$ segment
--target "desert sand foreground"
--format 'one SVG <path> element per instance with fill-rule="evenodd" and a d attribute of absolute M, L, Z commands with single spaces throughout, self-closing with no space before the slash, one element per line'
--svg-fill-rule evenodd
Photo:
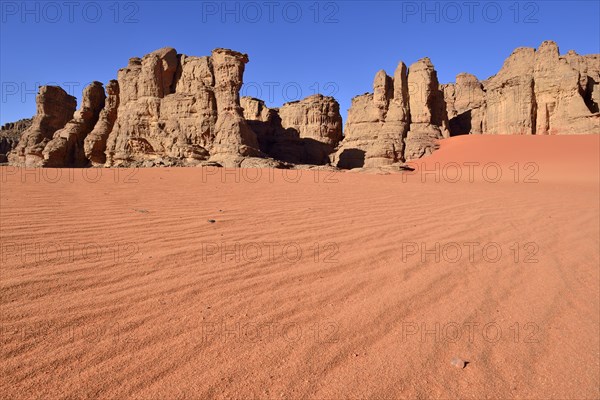
<path fill-rule="evenodd" d="M 460 136 L 441 141 L 441 149 L 415 163 L 416 171 L 404 173 L 365 173 L 306 170 L 253 170 L 202 168 L 102 169 L 33 169 L 1 168 L 1 358 L 0 391 L 6 399 L 96 398 L 135 399 L 215 398 L 256 399 L 462 398 L 595 399 L 600 396 L 599 156 L 600 136 L 489 136 Z M 450 364 L 455 356 L 469 363 L 462 369 Z"/>

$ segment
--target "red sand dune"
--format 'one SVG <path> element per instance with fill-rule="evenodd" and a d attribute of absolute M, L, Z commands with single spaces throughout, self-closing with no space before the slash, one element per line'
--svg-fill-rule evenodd
<path fill-rule="evenodd" d="M 1 358 L 0 391 L 4 398 L 112 398 L 116 399 L 233 398 L 339 399 L 344 398 L 514 398 L 533 399 L 598 398 L 600 394 L 599 159 L 600 135 L 567 137 L 469 136 L 444 140 L 436 154 L 413 164 L 418 168 L 411 173 L 389 175 L 303 171 L 202 169 L 88 170 L 21 170 L 2 166 L 0 205 L 1 268 Z M 469 362 L 463 370 L 450 364 L 455 356 Z M 495 172 L 499 167 L 503 177 L 496 182 Z"/>

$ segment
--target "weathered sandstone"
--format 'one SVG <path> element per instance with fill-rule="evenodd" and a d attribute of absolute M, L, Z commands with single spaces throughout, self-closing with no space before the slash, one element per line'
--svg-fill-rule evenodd
<path fill-rule="evenodd" d="M 119 86 L 117 80 L 111 80 L 106 87 L 106 92 L 107 96 L 105 101 L 105 105 L 100 113 L 98 121 L 91 132 L 86 137 L 84 143 L 84 151 L 85 155 L 90 162 L 92 166 L 103 166 L 106 162 L 106 157 L 105 153 L 107 140 L 116 120 L 119 103 Z"/>
<path fill-rule="evenodd" d="M 0 163 L 5 163 L 8 161 L 7 154 L 17 146 L 23 132 L 29 128 L 32 124 L 32 118 L 28 119 L 24 119 L 14 122 L 4 124 L 0 129 Z"/>
<path fill-rule="evenodd" d="M 482 131 L 489 134 L 575 134 L 598 133 L 600 129 L 600 115 L 597 110 L 600 99 L 598 55 L 580 56 L 571 51 L 564 56 L 560 57 L 558 46 L 553 41 L 545 41 L 537 50 L 532 48 L 517 48 L 506 61 L 499 73 L 482 83 L 484 96 Z M 481 120 L 482 104 L 477 101 L 464 107 L 456 102 L 448 108 L 461 109 L 466 117 L 460 124 L 478 127 Z M 451 96 L 446 92 L 446 101 L 452 103 Z M 474 130 L 467 133 L 480 133 Z"/>
<path fill-rule="evenodd" d="M 244 110 L 244 117 L 257 136 L 259 145 L 262 152 L 276 159 L 295 164 L 306 164 L 323 165 L 329 163 L 329 154 L 332 153 L 342 138 L 342 120 L 339 111 L 339 105 L 334 98 L 317 94 L 308 97 L 300 101 L 290 102 L 277 109 L 269 109 L 262 100 L 246 97 L 242 99 L 242 106 Z"/>
<path fill-rule="evenodd" d="M 497 74 L 482 82 L 469 73 L 460 73 L 454 83 L 440 85 L 431 60 L 424 58 L 407 67 L 401 61 L 391 77 L 383 70 L 374 75 L 373 92 L 353 97 L 343 135 L 338 101 L 331 97 L 317 95 L 269 109 L 262 100 L 239 97 L 248 55 L 225 49 L 214 49 L 210 56 L 196 57 L 179 54 L 172 48 L 162 48 L 139 58 L 131 58 L 127 67 L 118 71 L 117 80 L 108 82 L 105 95 L 101 82 L 94 82 L 84 90 L 80 109 L 75 115 L 76 99 L 57 86 L 42 86 L 36 99 L 37 112 L 30 126 L 18 124 L 0 135 L 0 163 L 6 153 L 11 164 L 23 166 L 164 166 L 215 165 L 237 167 L 274 166 L 291 169 L 291 164 L 346 168 L 398 168 L 405 162 L 431 153 L 443 137 L 466 134 L 575 134 L 600 133 L 600 54 L 580 55 L 571 50 L 561 57 L 557 44 L 548 40 L 537 48 L 517 48 L 506 60 Z"/>
<path fill-rule="evenodd" d="M 48 142 L 52 139 L 55 132 L 64 127 L 66 123 L 72 119 L 77 105 L 75 97 L 71 96 L 61 88 L 56 86 L 41 86 L 36 97 L 36 115 L 33 120 L 31 127 L 26 130 L 22 135 L 18 145 L 8 156 L 10 163 L 17 166 L 38 167 L 43 165 L 44 156 L 43 151 Z"/>
<path fill-rule="evenodd" d="M 428 154 L 435 148 L 437 140 L 448 135 L 447 126 L 447 117 L 443 93 L 440 89 L 436 72 L 428 57 L 416 62 L 407 69 L 404 63 L 400 62 L 392 78 L 382 70 L 376 74 L 373 84 L 373 92 L 355 97 L 349 110 L 344 139 L 340 147 L 332 157 L 332 163 L 341 168 L 380 167 L 401 162 Z"/>
<path fill-rule="evenodd" d="M 486 110 L 485 93 L 483 86 L 474 75 L 466 73 L 462 73 L 456 76 L 456 83 L 441 85 L 443 90 L 448 114 L 450 135 L 453 136 L 467 134 L 480 134 L 485 133 L 485 114 Z"/>
<path fill-rule="evenodd" d="M 440 90 L 436 72 L 429 58 L 423 58 L 410 66 L 408 77 L 409 92 L 410 126 L 405 142 L 404 158 L 407 160 L 419 158 L 432 152 L 436 147 L 437 140 L 449 136 L 446 108 L 443 92 Z"/>
<path fill-rule="evenodd" d="M 87 166 L 88 161 L 84 153 L 84 141 L 89 133 L 91 132 L 99 118 L 100 113 L 104 107 L 106 97 L 102 83 L 98 82 L 93 82 L 84 89 L 83 94 L 81 107 L 75 114 L 73 119 L 67 123 L 65 127 L 55 132 L 52 140 L 49 141 L 42 152 L 44 157 L 43 166 L 50 167 L 82 167 Z"/>
<path fill-rule="evenodd" d="M 353 98 L 345 129 L 345 138 L 340 147 L 332 157 L 333 164 L 341 168 L 375 167 L 403 161 L 404 139 L 408 130 L 410 118 L 409 111 L 409 95 L 407 69 L 405 64 L 400 62 L 392 79 L 382 70 L 376 74 L 373 84 L 374 93 L 361 95 Z"/>
<path fill-rule="evenodd" d="M 166 158 L 189 164 L 195 164 L 211 158 L 224 164 L 235 163 L 235 158 L 259 155 L 256 137 L 244 120 L 239 102 L 239 90 L 242 84 L 244 66 L 248 59 L 246 55 L 225 49 L 215 49 L 210 57 L 191 57 L 177 54 L 173 48 L 163 48 L 147 55 L 143 59 L 132 58 L 127 67 L 119 71 L 118 77 L 120 93 L 116 120 L 106 144 L 107 165 L 124 165 Z"/>

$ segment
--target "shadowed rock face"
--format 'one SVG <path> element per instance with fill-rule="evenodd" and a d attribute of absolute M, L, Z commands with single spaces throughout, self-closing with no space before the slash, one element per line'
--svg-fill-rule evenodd
<path fill-rule="evenodd" d="M 339 105 L 334 98 L 316 94 L 299 101 L 287 103 L 278 109 L 268 109 L 262 100 L 246 97 L 242 98 L 242 106 L 244 110 L 244 117 L 256 135 L 262 152 L 276 159 L 295 164 L 304 164 L 323 165 L 329 163 L 329 154 L 332 153 L 342 138 L 342 120 L 339 111 Z"/>
<path fill-rule="evenodd" d="M 484 124 L 486 108 L 485 97 L 485 92 L 482 85 L 474 75 L 462 73 L 456 76 L 456 83 L 446 84 L 440 86 L 444 94 L 449 122 L 449 130 L 451 136 L 470 134 L 480 134 L 484 133 Z"/>
<path fill-rule="evenodd" d="M 8 161 L 7 154 L 17 146 L 23 132 L 30 128 L 32 124 L 32 119 L 24 119 L 3 125 L 0 129 L 0 163 L 5 163 Z"/>
<path fill-rule="evenodd" d="M 353 97 L 345 129 L 345 136 L 341 146 L 331 158 L 334 165 L 343 168 L 375 167 L 403 161 L 404 141 L 410 123 L 409 104 L 408 76 L 406 65 L 400 61 L 392 79 L 382 70 L 377 73 L 374 79 L 373 85 L 374 93 Z"/>
<path fill-rule="evenodd" d="M 580 56 L 571 50 L 564 56 L 560 56 L 558 46 L 551 40 L 542 43 L 538 49 L 528 48 L 517 48 L 505 62 L 498 74 L 481 83 L 472 76 L 465 74 L 458 75 L 456 84 L 442 85 L 444 92 L 450 124 L 451 135 L 474 133 L 542 135 L 547 134 L 583 134 L 600 132 L 600 115 L 597 110 L 600 99 L 600 62 L 599 55 Z"/>
<path fill-rule="evenodd" d="M 84 89 L 81 107 L 75 114 L 73 119 L 68 122 L 65 127 L 55 132 L 52 140 L 49 141 L 42 152 L 44 158 L 42 165 L 48 167 L 83 167 L 87 165 L 88 161 L 84 153 L 84 141 L 97 122 L 100 114 L 104 107 L 106 98 L 103 86 L 100 82 L 94 82 Z"/>
<path fill-rule="evenodd" d="M 404 63 L 400 61 L 393 78 L 386 75 L 385 71 L 380 71 L 376 74 L 373 84 L 373 93 L 355 97 L 349 110 L 344 139 L 340 147 L 332 157 L 333 164 L 341 168 L 378 167 L 402 162 L 408 159 L 418 158 L 433 151 L 437 140 L 447 136 L 447 117 L 443 93 L 439 87 L 436 71 L 427 57 L 416 62 L 407 69 Z"/>
<path fill-rule="evenodd" d="M 75 97 L 68 95 L 62 88 L 55 86 L 41 86 L 36 99 L 36 115 L 33 120 L 31 127 L 25 131 L 22 135 L 18 145 L 8 156 L 10 163 L 17 166 L 38 167 L 43 165 L 44 156 L 43 151 L 48 142 L 52 140 L 54 133 L 65 126 L 73 117 L 77 103 Z"/>
<path fill-rule="evenodd" d="M 106 162 L 106 157 L 105 153 L 107 140 L 116 120 L 119 103 L 119 86 L 117 80 L 111 80 L 106 87 L 107 96 L 105 101 L 105 105 L 99 116 L 98 121 L 91 132 L 87 136 L 84 141 L 84 153 L 92 166 L 103 166 Z"/>
<path fill-rule="evenodd" d="M 285 163 L 322 165 L 331 164 L 340 168 L 378 167 L 400 163 L 429 154 L 436 148 L 438 139 L 459 134 L 579 134 L 600 132 L 600 54 L 581 56 L 572 51 L 561 57 L 556 43 L 547 40 L 538 49 L 518 48 L 507 58 L 499 73 L 480 83 L 474 75 L 463 73 L 458 75 L 455 83 L 440 85 L 432 62 L 426 57 L 408 67 L 400 61 L 392 77 L 380 70 L 373 80 L 373 92 L 355 97 L 350 108 L 343 137 L 338 103 L 334 98 L 316 95 L 272 109 L 257 99 L 238 97 L 248 56 L 228 49 L 215 49 L 210 56 L 194 57 L 179 54 L 172 48 L 159 49 L 141 58 L 131 58 L 127 67 L 118 71 L 118 79 L 107 84 L 105 93 L 101 83 L 95 81 L 83 91 L 81 109 L 75 114 L 76 99 L 56 86 L 42 86 L 36 99 L 37 112 L 30 126 L 19 125 L 18 135 L 0 134 L 0 163 L 7 151 L 10 164 L 21 166 L 143 166 L 217 164 L 223 166 L 291 166 Z"/>
<path fill-rule="evenodd" d="M 424 58 L 411 65 L 409 69 L 408 82 L 410 90 L 409 96 L 411 124 L 405 142 L 404 158 L 407 160 L 419 158 L 425 155 L 431 154 L 436 147 L 436 141 L 449 135 L 446 108 L 443 93 L 440 89 L 436 72 L 428 58 Z"/>

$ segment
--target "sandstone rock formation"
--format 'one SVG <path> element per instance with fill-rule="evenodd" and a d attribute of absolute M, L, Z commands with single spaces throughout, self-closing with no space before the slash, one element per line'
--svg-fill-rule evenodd
<path fill-rule="evenodd" d="M 18 121 L 4 124 L 0 129 L 0 163 L 5 163 L 8 161 L 7 154 L 17 146 L 23 132 L 29 128 L 32 124 L 32 119 L 23 119 Z"/>
<path fill-rule="evenodd" d="M 449 122 L 449 131 L 452 136 L 467 134 L 480 134 L 485 133 L 485 116 L 486 108 L 485 93 L 482 83 L 473 75 L 466 73 L 462 73 L 456 76 L 456 83 L 445 84 L 441 86 L 444 93 L 444 97 L 446 105 Z"/>
<path fill-rule="evenodd" d="M 535 60 L 535 50 L 531 48 L 517 48 L 505 62 L 498 74 L 488 79 L 485 85 L 486 93 L 486 133 L 493 134 L 532 134 L 535 127 L 533 116 L 535 106 L 533 72 L 533 68 Z"/>
<path fill-rule="evenodd" d="M 571 50 L 564 56 L 560 56 L 558 46 L 553 41 L 545 41 L 537 50 L 532 48 L 517 48 L 505 62 L 499 73 L 480 84 L 471 76 L 467 79 L 464 74 L 458 75 L 456 84 L 443 86 L 452 135 L 470 133 L 505 134 L 583 134 L 600 132 L 600 115 L 597 110 L 600 99 L 600 62 L 599 55 L 580 56 Z M 462 98 L 466 88 L 467 99 Z M 460 88 L 461 96 L 456 95 Z"/>
<path fill-rule="evenodd" d="M 424 58 L 411 65 L 409 69 L 408 79 L 409 91 L 410 127 L 405 142 L 404 158 L 407 160 L 419 158 L 432 152 L 436 147 L 437 140 L 449 136 L 446 108 L 443 92 L 440 90 L 436 72 L 429 58 Z"/>
<path fill-rule="evenodd" d="M 132 58 L 127 67 L 119 71 L 118 78 L 120 91 L 116 121 L 106 143 L 106 165 L 125 165 L 165 158 L 183 160 L 185 164 L 195 164 L 210 157 L 224 164 L 233 163 L 238 157 L 259 156 L 257 138 L 244 120 L 239 101 L 239 90 L 242 84 L 244 66 L 248 59 L 246 55 L 226 49 L 215 49 L 210 57 L 191 57 L 177 54 L 173 48 L 163 48 L 141 58 Z"/>
<path fill-rule="evenodd" d="M 436 72 L 428 57 L 415 62 L 408 70 L 404 63 L 400 62 L 392 79 L 382 70 L 376 74 L 373 84 L 374 91 L 354 98 L 348 114 L 344 141 L 332 158 L 332 163 L 340 168 L 378 167 L 401 162 L 428 154 L 435 148 L 437 140 L 448 135 L 446 113 L 443 92 L 440 90 Z"/>
<path fill-rule="evenodd" d="M 23 133 L 19 142 L 15 149 L 10 153 L 8 157 L 11 164 L 19 166 L 36 167 L 42 166 L 44 158 L 43 151 L 48 142 L 52 139 L 55 132 L 64 127 L 66 123 L 72 119 L 76 106 L 76 99 L 65 92 L 62 88 L 55 86 L 41 86 L 36 99 L 36 115 L 33 120 L 31 127 Z"/>
<path fill-rule="evenodd" d="M 257 136 L 260 150 L 269 156 L 282 161 L 297 164 L 304 164 L 323 165 L 329 163 L 329 157 L 342 138 L 342 120 L 339 111 L 339 105 L 334 98 L 317 94 L 299 101 L 289 102 L 279 108 L 271 109 L 267 107 L 262 100 L 246 97 L 242 98 L 242 107 L 244 111 L 244 117 Z"/>
<path fill-rule="evenodd" d="M 107 140 L 116 120 L 119 103 L 119 86 L 117 80 L 111 80 L 106 87 L 106 92 L 107 96 L 105 101 L 105 105 L 99 116 L 98 121 L 91 132 L 87 136 L 84 141 L 84 153 L 92 166 L 103 166 L 106 162 L 106 155 L 105 153 Z"/>
<path fill-rule="evenodd" d="M 98 82 L 93 82 L 84 89 L 83 94 L 81 107 L 75 114 L 73 119 L 67 123 L 65 127 L 55 132 L 52 139 L 48 142 L 43 151 L 43 166 L 50 167 L 83 167 L 87 166 L 88 162 L 84 152 L 84 141 L 97 122 L 100 114 L 105 105 L 105 93 L 102 83 Z"/>
<path fill-rule="evenodd" d="M 400 62 L 392 79 L 382 70 L 376 74 L 373 84 L 374 91 L 370 94 L 364 94 L 353 98 L 345 129 L 345 137 L 342 145 L 332 157 L 332 163 L 341 168 L 371 167 L 385 165 L 403 161 L 404 140 L 409 127 L 410 118 L 409 111 L 409 95 L 407 69 L 405 64 Z"/>
<path fill-rule="evenodd" d="M 7 151 L 10 163 L 21 166 L 155 166 L 216 165 L 236 167 L 271 167 L 288 168 L 302 164 L 347 168 L 398 167 L 405 161 L 429 154 L 436 148 L 438 139 L 460 134 L 569 134 L 600 133 L 600 54 L 580 56 L 572 50 L 561 57 L 556 43 L 547 41 L 538 48 L 519 48 L 512 53 L 497 74 L 484 81 L 466 73 L 458 74 L 455 83 L 440 85 L 431 61 L 425 57 L 408 67 L 400 62 L 392 78 L 381 70 L 375 75 L 372 92 L 355 97 L 352 101 L 343 137 L 339 105 L 334 98 L 316 95 L 272 109 L 259 99 L 238 97 L 248 56 L 228 49 L 215 49 L 210 56 L 194 57 L 179 54 L 172 48 L 159 49 L 141 58 L 131 58 L 127 67 L 119 70 L 117 80 L 107 83 L 105 95 L 101 82 L 94 82 L 84 90 L 80 109 L 75 115 L 76 99 L 57 86 L 42 86 L 36 99 L 37 113 L 30 125 L 16 124 L 0 133 L 0 163 Z"/>
<path fill-rule="evenodd" d="M 586 104 L 592 113 L 600 112 L 600 54 L 595 54 L 580 56 L 571 49 L 563 58 L 574 68 L 579 70 L 580 74 L 580 92 Z"/>

